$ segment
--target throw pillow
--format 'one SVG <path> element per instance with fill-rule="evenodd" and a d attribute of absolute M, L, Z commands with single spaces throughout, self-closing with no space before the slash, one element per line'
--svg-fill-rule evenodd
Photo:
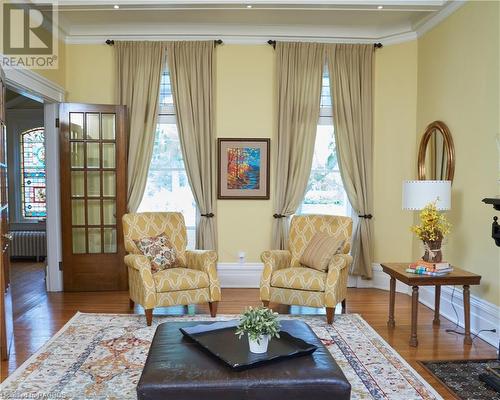
<path fill-rule="evenodd" d="M 178 259 L 176 250 L 167 236 L 163 235 L 160 235 L 156 237 L 149 237 L 134 241 L 140 251 L 150 260 L 152 273 L 156 273 L 160 271 L 178 266 Z"/>
<path fill-rule="evenodd" d="M 328 264 L 333 256 L 341 251 L 345 241 L 341 238 L 328 235 L 324 233 L 316 233 L 309 242 L 299 261 L 302 265 L 324 272 L 328 271 Z"/>

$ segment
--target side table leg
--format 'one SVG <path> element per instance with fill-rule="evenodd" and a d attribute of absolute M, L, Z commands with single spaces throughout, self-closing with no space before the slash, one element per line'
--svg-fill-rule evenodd
<path fill-rule="evenodd" d="M 411 324 L 411 335 L 409 345 L 413 347 L 417 347 L 418 343 L 417 336 L 417 330 L 418 308 L 418 304 L 419 286 L 413 286 L 412 291 L 412 301 Z"/>
<path fill-rule="evenodd" d="M 388 327 L 394 328 L 395 324 L 394 314 L 395 304 L 395 298 L 396 280 L 395 278 L 391 276 L 390 281 L 390 288 L 389 309 L 389 318 L 387 323 Z"/>
<path fill-rule="evenodd" d="M 439 326 L 440 324 L 440 303 L 441 289 L 441 285 L 436 285 L 435 288 L 435 306 L 433 324 L 435 326 Z"/>
<path fill-rule="evenodd" d="M 463 288 L 463 294 L 464 316 L 464 327 L 465 329 L 464 344 L 468 345 L 472 345 L 472 340 L 470 330 L 470 290 L 469 285 L 464 285 Z"/>

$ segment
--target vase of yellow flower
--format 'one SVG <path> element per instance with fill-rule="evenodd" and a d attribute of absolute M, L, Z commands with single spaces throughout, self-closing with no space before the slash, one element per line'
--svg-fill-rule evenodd
<path fill-rule="evenodd" d="M 423 258 L 424 261 L 437 263 L 442 261 L 442 249 L 441 249 L 443 238 L 450 233 L 451 225 L 447 220 L 445 216 L 438 211 L 436 206 L 436 202 L 432 202 L 425 207 L 421 212 L 419 216 L 421 224 L 412 226 L 411 229 L 424 244 L 424 248 L 425 252 Z"/>

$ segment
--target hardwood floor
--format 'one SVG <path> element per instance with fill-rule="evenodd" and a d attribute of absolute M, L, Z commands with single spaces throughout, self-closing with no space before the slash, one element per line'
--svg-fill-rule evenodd
<path fill-rule="evenodd" d="M 77 311 L 103 313 L 143 313 L 143 308 L 136 306 L 134 311 L 129 309 L 128 292 L 89 292 L 45 293 L 44 286 L 40 284 L 44 270 L 40 264 L 26 263 L 14 263 L 12 279 L 13 301 L 15 307 L 14 338 L 10 360 L 1 363 L 1 380 L 3 380 L 35 352 L 67 322 Z M 387 327 L 389 293 L 383 290 L 371 289 L 348 289 L 347 313 L 358 313 L 433 386 L 447 399 L 454 398 L 418 364 L 417 360 L 478 358 L 495 358 L 497 350 L 477 337 L 471 346 L 463 346 L 463 336 L 454 334 L 446 333 L 445 329 L 454 327 L 454 323 L 442 318 L 440 327 L 432 326 L 433 311 L 423 305 L 419 306 L 419 318 L 418 333 L 419 345 L 416 349 L 409 346 L 411 302 L 411 298 L 403 294 L 396 294 L 396 304 L 395 313 L 396 327 L 391 329 Z M 241 312 L 247 305 L 259 306 L 258 289 L 223 289 L 218 309 L 218 314 L 235 314 Z M 177 315 L 185 313 L 209 313 L 208 304 L 199 306 L 159 308 L 155 310 L 155 315 Z M 271 307 L 281 313 L 320 313 L 324 315 L 324 311 L 306 307 L 275 305 L 271 303 Z M 335 313 L 341 313 L 339 304 Z"/>

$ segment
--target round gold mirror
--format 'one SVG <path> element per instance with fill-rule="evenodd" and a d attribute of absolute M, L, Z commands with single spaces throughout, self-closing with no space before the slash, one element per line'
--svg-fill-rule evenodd
<path fill-rule="evenodd" d="M 446 124 L 440 121 L 435 121 L 428 125 L 422 138 L 420 144 L 418 156 L 418 180 L 448 180 L 453 181 L 455 165 L 454 145 L 451 134 Z"/>

